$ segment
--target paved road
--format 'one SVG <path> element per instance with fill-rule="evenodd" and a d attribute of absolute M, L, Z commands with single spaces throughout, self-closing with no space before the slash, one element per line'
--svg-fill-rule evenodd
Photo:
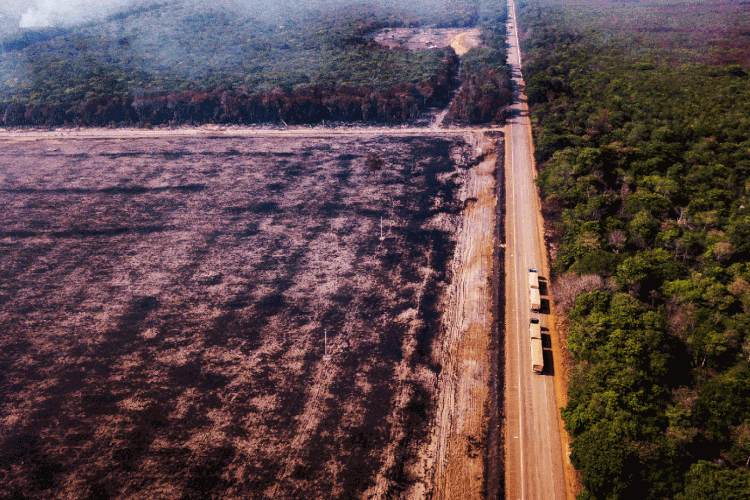
<path fill-rule="evenodd" d="M 523 81 L 520 71 L 520 57 L 513 0 L 509 0 L 510 18 L 508 25 L 509 39 L 508 59 L 512 67 L 516 91 L 506 131 L 506 298 L 507 302 L 505 383 L 506 387 L 506 494 L 507 500 L 524 499 L 567 499 L 558 416 L 558 404 L 555 397 L 554 376 L 549 326 L 546 280 L 541 283 L 542 299 L 542 314 L 531 313 L 527 279 L 528 268 L 537 267 L 541 278 L 548 276 L 539 206 L 535 185 L 530 122 L 523 92 Z M 543 374 L 535 374 L 531 368 L 529 322 L 532 317 L 540 318 L 545 349 L 545 368 Z"/>

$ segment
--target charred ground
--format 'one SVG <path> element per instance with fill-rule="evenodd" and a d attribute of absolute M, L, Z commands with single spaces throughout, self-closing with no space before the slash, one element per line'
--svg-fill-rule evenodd
<path fill-rule="evenodd" d="M 415 477 L 412 468 L 434 410 L 436 378 L 441 368 L 431 356 L 431 342 L 439 333 L 441 296 L 446 286 L 466 169 L 472 161 L 470 147 L 457 140 L 420 138 L 330 139 L 313 138 L 257 139 L 223 137 L 14 142 L 3 146 L 0 199 L 4 220 L 0 230 L 0 491 L 35 498 L 140 498 L 269 497 L 350 498 L 364 494 L 385 462 L 385 442 L 401 435 L 387 478 L 393 494 L 425 478 Z M 392 400 L 398 394 L 409 396 L 394 418 Z M 367 168 L 372 153 L 384 159 L 380 171 Z M 395 376 L 394 369 L 407 356 L 408 373 Z M 329 357 L 324 359 L 324 335 L 327 328 Z M 396 386 L 394 379 L 410 386 L 407 392 Z"/>

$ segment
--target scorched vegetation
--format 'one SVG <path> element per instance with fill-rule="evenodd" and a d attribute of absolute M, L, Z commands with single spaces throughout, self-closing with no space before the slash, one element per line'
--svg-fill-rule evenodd
<path fill-rule="evenodd" d="M 441 310 L 462 202 L 459 197 L 474 149 L 458 140 L 417 138 L 196 138 L 173 136 L 153 139 L 80 139 L 4 142 L 0 159 L 0 304 L 0 498 L 361 498 L 379 481 L 385 499 L 416 486 L 432 488 L 422 464 L 436 402 L 435 391 L 441 366 L 433 356 L 432 342 L 440 336 Z"/>

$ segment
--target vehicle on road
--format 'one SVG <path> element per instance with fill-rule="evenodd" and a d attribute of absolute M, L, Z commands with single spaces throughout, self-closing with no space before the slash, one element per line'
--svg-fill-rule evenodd
<path fill-rule="evenodd" d="M 539 284 L 538 273 L 536 268 L 530 268 L 528 273 L 528 277 L 529 287 L 532 288 L 539 288 Z"/>
<path fill-rule="evenodd" d="M 543 350 L 542 339 L 540 338 L 531 338 L 531 348 L 532 370 L 536 373 L 542 373 L 544 368 Z"/>
<path fill-rule="evenodd" d="M 536 313 L 539 313 L 541 308 L 541 301 L 540 292 L 538 288 L 530 288 L 530 294 L 531 310 Z"/>
<path fill-rule="evenodd" d="M 539 319 L 533 317 L 530 321 L 530 328 L 529 330 L 531 347 L 532 369 L 535 373 L 542 373 L 544 368 L 543 349 Z"/>
<path fill-rule="evenodd" d="M 539 320 L 535 318 L 532 318 L 530 322 L 530 338 L 532 339 L 537 338 L 541 339 L 541 330 L 539 322 Z"/>

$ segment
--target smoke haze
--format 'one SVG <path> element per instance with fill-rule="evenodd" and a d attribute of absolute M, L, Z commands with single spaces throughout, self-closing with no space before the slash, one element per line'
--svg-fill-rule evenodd
<path fill-rule="evenodd" d="M 368 3 L 394 7 L 409 8 L 420 4 L 420 0 L 310 0 L 302 2 L 295 0 L 168 0 L 162 2 L 155 0 L 0 0 L 0 31 L 6 32 L 17 28 L 28 29 L 74 25 L 113 14 L 127 7 L 157 3 L 181 3 L 194 7 L 207 6 L 242 11 L 253 17 L 264 19 L 277 20 L 285 18 L 290 14 L 319 9 L 331 9 L 344 5 Z"/>
<path fill-rule="evenodd" d="M 0 0 L 0 15 L 20 28 L 34 28 L 74 24 L 114 12 L 133 2 L 128 0 Z"/>
<path fill-rule="evenodd" d="M 135 0 L 0 0 L 0 29 L 17 28 L 28 29 L 58 26 L 69 26 L 110 15 L 127 7 L 157 3 L 153 1 Z M 223 0 L 208 2 L 201 0 L 181 0 L 180 3 L 198 7 L 202 5 L 218 6 L 246 12 L 254 17 L 279 19 L 294 11 L 308 10 L 320 7 L 329 7 L 342 4 L 361 3 L 344 0 L 317 0 L 302 2 L 291 0 Z M 381 1 L 376 3 L 394 4 L 397 2 Z"/>

